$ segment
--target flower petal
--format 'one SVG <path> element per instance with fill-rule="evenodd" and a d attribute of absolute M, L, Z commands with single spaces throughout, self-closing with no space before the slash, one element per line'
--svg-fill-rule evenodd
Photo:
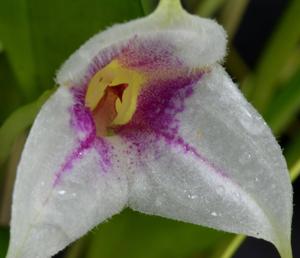
<path fill-rule="evenodd" d="M 72 121 L 72 115 L 77 104 L 70 89 L 61 87 L 42 108 L 34 124 L 27 141 L 18 169 L 13 202 L 11 229 L 11 239 L 8 257 L 37 258 L 50 257 L 70 243 L 84 234 L 93 227 L 121 210 L 127 202 L 127 180 L 126 175 L 117 169 L 107 160 L 101 160 L 109 155 L 109 143 L 105 144 L 98 139 L 87 144 L 85 132 L 89 130 L 88 121 L 81 121 L 79 117 Z M 119 148 L 117 140 L 113 136 L 111 140 Z M 111 165 L 109 173 L 105 171 L 105 165 Z"/>
<path fill-rule="evenodd" d="M 153 39 L 162 39 L 166 42 L 169 42 L 176 46 L 176 51 L 175 55 L 187 65 L 191 67 L 203 67 L 222 60 L 226 51 L 226 35 L 222 27 L 218 25 L 215 21 L 188 14 L 183 10 L 175 14 L 173 8 L 158 8 L 156 12 L 144 18 L 137 19 L 123 24 L 116 25 L 94 36 L 84 44 L 66 61 L 58 72 L 56 80 L 61 85 L 73 85 L 83 81 L 89 66 L 97 55 L 105 50 L 105 57 L 110 60 L 123 46 L 128 44 L 133 38 L 138 37 L 141 42 L 153 41 Z"/>
<path fill-rule="evenodd" d="M 283 257 L 291 257 L 290 236 L 292 209 L 292 190 L 286 165 L 279 146 L 263 119 L 245 99 L 221 67 L 216 64 L 193 88 L 193 93 L 189 95 L 180 93 L 171 96 L 169 103 L 162 106 L 156 103 L 158 110 L 156 124 L 155 137 L 146 136 L 151 130 L 133 140 L 127 137 L 131 141 L 139 143 L 137 151 L 140 161 L 136 163 L 136 169 L 130 183 L 129 206 L 136 210 L 150 214 L 154 214 L 185 221 L 235 233 L 239 233 L 267 240 L 275 244 Z M 177 116 L 171 121 L 167 115 L 173 113 Z M 185 96 L 185 101 L 181 102 L 179 94 Z M 175 103 L 181 107 L 174 113 Z M 164 130 L 166 122 L 168 128 Z M 163 111 L 160 107 L 166 107 Z"/>

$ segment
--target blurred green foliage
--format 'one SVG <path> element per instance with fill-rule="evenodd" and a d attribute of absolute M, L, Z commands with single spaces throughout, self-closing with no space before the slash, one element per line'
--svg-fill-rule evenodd
<path fill-rule="evenodd" d="M 0 156 L 0 165 L 5 161 L 10 152 L 11 147 L 13 144 L 16 137 L 27 129 L 31 125 L 37 114 L 39 110 L 44 103 L 49 97 L 54 90 L 47 90 L 35 101 L 23 106 L 12 113 L 6 120 L 3 124 L 0 129 L 0 137 L 1 141 Z"/>
<path fill-rule="evenodd" d="M 157 217 L 144 215 L 127 209 L 120 214 L 115 216 L 112 220 L 102 225 L 91 233 L 93 237 L 90 241 L 88 251 L 85 257 L 90 258 L 98 257 L 99 258 L 112 258 L 116 257 L 131 258 L 151 258 L 155 257 L 159 258 L 170 257 L 174 258 L 199 256 L 203 256 L 216 246 L 219 241 L 225 237 L 230 235 L 198 226 Z"/>
<path fill-rule="evenodd" d="M 277 26 L 262 55 L 259 62 L 254 71 L 252 78 L 253 82 L 252 99 L 255 106 L 260 112 L 264 112 L 267 108 L 273 96 L 274 92 L 276 92 L 278 78 L 282 69 L 287 63 L 288 59 L 293 51 L 294 51 L 298 45 L 300 36 L 300 25 L 294 22 L 298 20 L 300 11 L 300 1 L 296 0 L 292 0 L 290 4 L 280 20 L 281 21 Z"/>
<path fill-rule="evenodd" d="M 1 125 L 5 118 L 7 118 L 11 112 L 15 110 L 21 103 L 21 98 L 20 93 L 18 89 L 16 80 L 8 62 L 7 57 L 4 53 L 3 51 L 1 54 L 0 52 L 0 85 L 1 89 L 0 100 L 0 124 L 1 122 Z"/>
<path fill-rule="evenodd" d="M 294 75 L 281 86 L 278 94 L 272 99 L 270 104 L 265 115 L 266 120 L 272 129 L 275 134 L 280 135 L 284 131 L 291 121 L 296 119 L 295 114 L 299 111 L 300 107 L 300 68 Z"/>
<path fill-rule="evenodd" d="M 0 226 L 0 257 L 5 257 L 6 252 L 8 245 L 9 237 L 8 230 L 5 228 L 1 228 Z"/>
<path fill-rule="evenodd" d="M 134 1 L 118 0 L 91 0 L 87 1 L 61 0 L 44 1 L 34 0 L 2 0 L 0 11 L 0 35 L 4 48 L 23 94 L 26 99 L 31 100 L 36 97 L 44 90 L 52 86 L 55 73 L 64 60 L 73 52 L 85 41 L 93 35 L 103 29 L 116 23 L 124 22 L 143 15 L 143 10 L 141 4 L 138 0 Z"/>
<path fill-rule="evenodd" d="M 1 0 L 0 5 L 0 121 L 2 125 L 0 129 L 0 174 L 7 170 L 4 163 L 10 155 L 10 150 L 19 133 L 24 133 L 33 121 L 40 107 L 51 93 L 47 90 L 53 86 L 55 73 L 63 61 L 83 43 L 94 34 L 113 24 L 130 20 L 150 13 L 154 8 L 158 0 L 43 0 Z M 300 0 L 291 0 L 289 6 L 272 34 L 257 66 L 251 71 L 235 49 L 229 52 L 227 67 L 234 77 L 239 79 L 243 90 L 264 114 L 267 121 L 278 136 L 284 135 L 288 140 L 285 144 L 285 153 L 288 163 L 292 166 L 300 157 L 300 132 L 292 128 L 299 127 L 299 121 L 296 116 L 300 109 L 300 61 L 293 56 L 300 56 L 297 47 L 300 37 L 300 25 L 293 26 L 300 12 Z M 137 257 L 149 258 L 172 257 L 210 257 L 216 254 L 219 247 L 220 253 L 232 235 L 192 225 L 140 214 L 127 210 L 94 230 L 87 236 L 65 251 L 65 258 L 84 258 Z M 248 0 L 228 0 L 186 0 L 185 3 L 194 13 L 217 18 L 228 30 L 230 39 L 232 39 L 247 6 Z M 5 256 L 8 239 L 7 221 L 5 227 L 0 228 L 0 258 Z M 230 44 L 229 49 L 234 48 Z"/>

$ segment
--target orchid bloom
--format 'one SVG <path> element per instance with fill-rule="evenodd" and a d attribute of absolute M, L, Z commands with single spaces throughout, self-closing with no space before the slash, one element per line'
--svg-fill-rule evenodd
<path fill-rule="evenodd" d="M 10 245 L 7 258 L 39 258 L 50 257 L 86 233 L 98 224 L 127 207 L 144 213 L 156 215 L 227 231 L 265 239 L 275 244 L 282 257 L 291 258 L 290 235 L 292 208 L 292 190 L 285 161 L 280 148 L 264 120 L 245 99 L 220 64 L 226 49 L 226 36 L 224 31 L 216 22 L 188 14 L 181 7 L 179 0 L 162 0 L 155 12 L 145 18 L 114 26 L 94 36 L 69 58 L 57 74 L 58 90 L 43 106 L 34 123 L 24 149 L 18 169 L 13 201 Z"/>

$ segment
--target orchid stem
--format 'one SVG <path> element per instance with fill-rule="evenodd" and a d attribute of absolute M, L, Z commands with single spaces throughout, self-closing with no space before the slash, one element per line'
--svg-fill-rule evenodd
<path fill-rule="evenodd" d="M 179 0 L 160 0 L 158 7 L 159 8 L 180 8 L 180 9 L 182 8 L 181 1 Z"/>
<path fill-rule="evenodd" d="M 232 240 L 223 253 L 220 257 L 221 258 L 231 258 L 235 253 L 240 246 L 244 241 L 246 238 L 246 236 L 242 235 L 236 235 Z"/>

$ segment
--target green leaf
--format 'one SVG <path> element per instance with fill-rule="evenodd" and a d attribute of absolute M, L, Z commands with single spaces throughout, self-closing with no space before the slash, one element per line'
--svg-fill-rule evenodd
<path fill-rule="evenodd" d="M 300 148 L 300 137 L 299 130 L 298 130 L 292 139 L 291 143 L 285 148 L 284 149 L 284 155 L 286 158 L 288 165 L 289 166 L 290 166 L 296 163 L 296 162 L 299 158 Z"/>
<path fill-rule="evenodd" d="M 8 54 L 10 62 L 26 97 L 31 100 L 35 98 L 39 93 L 52 86 L 55 72 L 63 61 L 83 43 L 94 34 L 115 23 L 122 22 L 135 18 L 143 14 L 139 0 L 91 0 L 87 1 L 83 0 L 53 0 L 49 1 L 31 0 L 2 0 L 0 10 L 0 37 L 4 47 Z"/>
<path fill-rule="evenodd" d="M 27 14 L 28 9 L 27 5 L 26 0 L 14 0 L 10 1 L 3 0 L 1 1 L 0 16 L 0 34 L 2 41 L 3 45 L 6 49 L 12 66 L 19 81 L 23 88 L 25 94 L 29 94 L 30 88 L 35 88 L 34 84 L 37 82 L 34 79 L 35 74 L 34 71 L 35 70 L 34 65 L 32 49 L 32 45 L 30 31 L 30 26 Z"/>
<path fill-rule="evenodd" d="M 300 6 L 300 0 L 292 0 L 281 19 L 280 23 L 270 40 L 262 56 L 258 65 L 255 70 L 252 84 L 254 88 L 252 97 L 254 106 L 261 112 L 265 111 L 275 90 L 276 82 L 283 66 L 287 63 L 291 53 L 295 48 L 300 37 L 300 27 L 297 22 L 299 20 Z"/>
<path fill-rule="evenodd" d="M 300 154 L 298 154 L 299 156 L 298 160 L 291 170 L 290 174 L 291 178 L 292 183 L 293 182 L 299 177 L 300 173 Z"/>
<path fill-rule="evenodd" d="M 99 226 L 99 230 L 93 231 L 89 250 L 86 256 L 88 258 L 112 258 L 116 257 L 129 258 L 168 258 L 197 257 L 202 254 L 206 254 L 209 250 L 213 249 L 220 239 L 231 235 L 194 225 L 175 221 L 153 216 L 149 216 L 126 209 L 127 210 L 116 216 L 109 222 Z"/>
<path fill-rule="evenodd" d="M 39 110 L 43 104 L 49 97 L 52 94 L 53 90 L 49 90 L 44 93 L 39 99 L 31 103 L 21 107 L 11 114 L 6 120 L 0 129 L 0 165 L 5 161 L 9 154 L 14 141 L 18 135 L 30 126 L 33 122 Z"/>
<path fill-rule="evenodd" d="M 244 241 L 245 241 L 246 237 L 247 236 L 241 235 L 236 235 L 232 237 L 232 238 L 224 250 L 223 250 L 222 254 L 218 254 L 218 256 L 216 257 L 223 258 L 231 258 L 235 253 Z"/>
<path fill-rule="evenodd" d="M 280 135 L 283 131 L 296 116 L 296 115 L 300 109 L 300 68 L 296 73 L 286 84 L 282 86 L 282 91 L 271 101 L 270 106 L 266 113 L 265 117 L 267 122 L 270 126 L 275 134 Z"/>
<path fill-rule="evenodd" d="M 229 51 L 228 50 L 228 55 L 226 58 L 226 67 L 235 80 L 238 80 L 236 81 L 240 82 L 240 86 L 242 91 L 244 90 L 242 86 L 244 86 L 243 82 L 250 72 L 250 70 L 249 68 L 240 55 L 237 51 L 232 45 Z"/>
<path fill-rule="evenodd" d="M 226 31 L 228 36 L 228 41 L 230 41 L 233 39 L 236 32 L 238 28 L 249 3 L 249 0 L 227 0 L 221 13 L 220 17 L 221 23 Z"/>
<path fill-rule="evenodd" d="M 0 227 L 0 258 L 4 258 L 6 254 L 6 251 L 8 247 L 9 236 L 9 232 L 7 228 L 4 228 Z"/>
<path fill-rule="evenodd" d="M 12 111 L 16 109 L 21 102 L 21 97 L 17 87 L 16 88 L 17 83 L 10 67 L 6 56 L 4 52 L 0 53 L 0 85 L 1 90 L 0 99 L 0 125 L 4 120 Z"/>
<path fill-rule="evenodd" d="M 145 15 L 147 15 L 153 12 L 158 3 L 158 0 L 140 0 L 143 11 Z"/>
<path fill-rule="evenodd" d="M 202 0 L 198 6 L 196 10 L 196 14 L 203 17 L 211 17 L 225 2 L 225 0 Z"/>

